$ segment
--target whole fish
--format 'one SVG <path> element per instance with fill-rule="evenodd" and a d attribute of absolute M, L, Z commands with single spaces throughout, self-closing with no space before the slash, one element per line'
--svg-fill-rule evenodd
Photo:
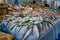
<path fill-rule="evenodd" d="M 31 34 L 32 30 L 33 29 L 29 29 L 24 36 L 23 39 L 24 40 Z"/>
<path fill-rule="evenodd" d="M 33 28 L 33 35 L 37 37 L 38 40 L 39 37 L 39 31 L 36 25 L 34 25 Z"/>

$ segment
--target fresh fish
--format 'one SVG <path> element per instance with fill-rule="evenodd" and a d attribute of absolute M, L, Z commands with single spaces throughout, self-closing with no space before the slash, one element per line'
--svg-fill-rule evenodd
<path fill-rule="evenodd" d="M 49 28 L 50 28 L 50 27 L 49 23 L 46 23 Z"/>
<path fill-rule="evenodd" d="M 34 25 L 33 28 L 33 35 L 37 37 L 38 40 L 39 37 L 39 31 L 36 25 Z"/>
<path fill-rule="evenodd" d="M 17 25 L 15 23 L 11 25 L 8 29 L 11 30 Z"/>
<path fill-rule="evenodd" d="M 20 40 L 24 37 L 25 33 L 29 30 L 27 30 L 27 26 L 22 26 L 23 27 L 20 29 L 19 33 L 17 33 L 18 40 L 19 38 Z"/>
<path fill-rule="evenodd" d="M 41 22 L 42 30 L 44 29 L 43 22 Z"/>
<path fill-rule="evenodd" d="M 16 26 L 11 30 L 9 30 L 10 33 L 15 34 L 16 34 Z"/>
<path fill-rule="evenodd" d="M 49 28 L 49 24 L 47 23 L 45 23 L 45 29 L 48 30 Z M 47 26 L 47 24 L 48 24 L 48 25 Z"/>
<path fill-rule="evenodd" d="M 29 29 L 24 36 L 23 40 L 25 40 L 31 33 L 32 29 Z"/>
<path fill-rule="evenodd" d="M 41 22 L 40 24 L 41 32 L 43 28 Z"/>
<path fill-rule="evenodd" d="M 20 31 L 23 27 L 24 26 L 20 26 L 18 32 L 17 33 L 21 32 Z"/>
<path fill-rule="evenodd" d="M 39 31 L 39 34 L 42 30 L 42 26 L 39 22 L 38 24 L 36 24 Z"/>
<path fill-rule="evenodd" d="M 54 27 L 53 22 L 52 24 L 49 20 L 48 23 L 53 27 Z"/>

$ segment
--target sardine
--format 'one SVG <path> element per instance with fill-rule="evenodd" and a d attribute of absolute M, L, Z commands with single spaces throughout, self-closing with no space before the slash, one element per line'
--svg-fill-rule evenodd
<path fill-rule="evenodd" d="M 36 25 L 34 25 L 33 28 L 33 35 L 37 37 L 38 40 L 39 37 L 39 31 Z"/>
<path fill-rule="evenodd" d="M 23 39 L 24 40 L 31 34 L 32 29 L 29 29 L 26 33 Z"/>

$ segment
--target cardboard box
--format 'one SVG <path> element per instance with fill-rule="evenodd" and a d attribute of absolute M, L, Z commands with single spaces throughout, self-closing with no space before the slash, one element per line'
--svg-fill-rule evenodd
<path fill-rule="evenodd" d="M 0 31 L 0 40 L 13 40 L 15 36 L 10 34 L 5 33 Z"/>

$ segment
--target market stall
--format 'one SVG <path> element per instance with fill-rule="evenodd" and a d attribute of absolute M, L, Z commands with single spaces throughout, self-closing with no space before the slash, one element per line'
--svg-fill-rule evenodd
<path fill-rule="evenodd" d="M 8 34 L 13 35 L 11 34 L 15 35 L 15 39 L 13 40 L 54 40 L 58 38 L 58 33 L 60 33 L 60 28 L 59 30 L 60 26 L 59 28 L 60 24 L 59 21 L 60 23 L 60 19 L 58 15 L 57 17 L 57 12 L 55 8 L 49 7 L 51 6 L 47 0 L 43 1 L 45 0 L 41 0 L 41 3 L 40 0 L 36 1 L 38 0 L 35 0 L 33 3 L 33 0 L 18 0 L 12 1 L 14 0 L 8 0 L 10 1 L 6 1 L 4 5 L 7 5 L 7 7 L 4 6 L 2 8 L 4 7 L 5 9 L 1 12 L 3 13 L 0 13 L 1 14 L 5 14 L 4 15 L 0 17 L 1 18 L 0 21 L 1 19 L 0 25 L 0 29 L 1 27 L 2 31 Z M 47 2 L 48 3 L 44 3 L 48 5 L 46 6 L 45 6 L 43 2 Z M 50 0 L 50 4 L 51 2 L 51 0 Z M 9 4 L 6 4 L 7 3 Z"/>
<path fill-rule="evenodd" d="M 13 5 L 9 6 L 8 10 L 9 8 L 9 14 L 4 16 L 5 17 L 5 21 L 4 19 L 1 25 L 3 26 L 1 27 L 3 31 L 7 33 L 16 35 L 16 37 L 15 38 L 19 40 L 46 40 L 51 39 L 49 40 L 54 40 L 58 37 L 55 36 L 58 36 L 57 30 L 55 29 L 57 29 L 55 25 L 56 25 L 58 18 L 59 17 L 57 17 L 55 12 L 49 10 L 48 8 L 41 5 L 35 4 L 30 4 L 30 2 L 28 6 L 28 4 L 20 5 Z M 11 12 L 11 10 L 12 10 L 12 11 Z M 47 37 L 48 37 L 48 38 L 47 39 Z"/>

